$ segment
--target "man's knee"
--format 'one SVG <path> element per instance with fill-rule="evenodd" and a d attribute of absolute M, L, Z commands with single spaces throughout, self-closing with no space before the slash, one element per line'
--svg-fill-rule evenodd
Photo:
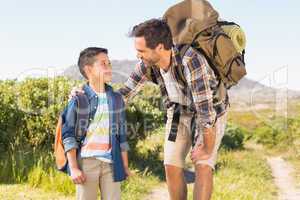
<path fill-rule="evenodd" d="M 196 168 L 196 173 L 201 174 L 212 174 L 213 172 L 213 168 L 210 166 L 206 164 L 197 164 L 195 168 Z"/>
<path fill-rule="evenodd" d="M 167 177 L 182 177 L 184 174 L 183 168 L 178 167 L 170 165 L 167 165 L 166 163 L 165 168 L 165 172 Z"/>

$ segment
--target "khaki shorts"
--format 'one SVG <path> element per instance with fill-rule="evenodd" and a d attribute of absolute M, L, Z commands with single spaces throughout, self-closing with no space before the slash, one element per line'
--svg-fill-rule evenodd
<path fill-rule="evenodd" d="M 164 148 L 164 165 L 170 165 L 182 168 L 184 168 L 185 164 L 185 160 L 188 153 L 190 152 L 192 144 L 192 133 L 191 128 L 192 114 L 186 113 L 181 113 L 180 115 L 177 132 L 177 136 L 175 142 L 169 140 L 170 128 L 171 130 L 174 109 L 171 107 L 167 112 L 167 118 L 165 139 Z M 217 119 L 215 126 L 216 126 L 216 135 L 215 146 L 211 157 L 207 160 L 200 160 L 195 164 L 202 164 L 210 166 L 214 170 L 217 158 L 218 150 L 225 132 L 226 123 L 226 119 L 227 113 L 225 113 Z M 201 128 L 196 128 L 195 135 L 196 139 L 196 145 L 203 143 L 203 131 L 201 131 Z"/>

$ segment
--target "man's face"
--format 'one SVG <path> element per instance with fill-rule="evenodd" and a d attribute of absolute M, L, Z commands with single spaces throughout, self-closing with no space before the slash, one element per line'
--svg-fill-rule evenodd
<path fill-rule="evenodd" d="M 110 61 L 108 55 L 104 53 L 101 53 L 96 56 L 95 57 L 95 61 L 92 66 L 87 66 L 88 73 L 90 78 L 96 81 L 100 81 L 105 83 L 110 82 L 111 82 L 112 78 L 112 70 Z"/>
<path fill-rule="evenodd" d="M 157 64 L 160 60 L 160 56 L 158 52 L 158 48 L 159 44 L 155 49 L 151 49 L 146 46 L 146 42 L 144 37 L 136 37 L 135 40 L 135 47 L 137 51 L 137 57 L 143 61 L 147 66 L 152 66 Z"/>

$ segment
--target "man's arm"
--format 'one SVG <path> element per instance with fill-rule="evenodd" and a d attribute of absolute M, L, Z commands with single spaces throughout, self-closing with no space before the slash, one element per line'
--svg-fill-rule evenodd
<path fill-rule="evenodd" d="M 125 83 L 123 87 L 119 89 L 120 94 L 121 93 L 126 104 L 138 93 L 143 86 L 146 81 L 148 80 L 146 75 L 147 71 L 145 64 L 143 62 L 139 62 L 136 66 L 135 70 L 132 72 L 128 79 Z"/>
<path fill-rule="evenodd" d="M 191 56 L 191 58 L 186 62 L 189 70 L 186 70 L 188 84 L 191 90 L 197 113 L 197 121 L 203 129 L 204 133 L 204 139 L 203 144 L 201 147 L 203 151 L 201 153 L 204 155 L 200 159 L 206 159 L 206 157 L 210 156 L 213 150 L 215 142 L 215 129 L 214 127 L 217 115 L 213 105 L 213 92 L 212 87 L 215 87 L 217 83 L 213 74 L 211 73 L 210 68 L 207 62 L 203 56 L 195 52 L 195 54 Z"/>

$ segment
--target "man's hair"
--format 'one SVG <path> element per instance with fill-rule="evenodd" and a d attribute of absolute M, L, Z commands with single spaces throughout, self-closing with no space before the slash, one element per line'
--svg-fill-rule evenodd
<path fill-rule="evenodd" d="M 158 19 L 151 19 L 139 24 L 135 26 L 129 35 L 131 37 L 144 37 L 146 42 L 146 46 L 151 49 L 155 49 L 156 48 L 158 44 L 163 44 L 165 49 L 168 50 L 172 48 L 173 44 L 171 31 L 168 25 L 164 20 Z"/>
<path fill-rule="evenodd" d="M 104 48 L 94 47 L 90 47 L 88 48 L 87 48 L 82 51 L 81 52 L 78 61 L 78 65 L 80 73 L 87 79 L 88 79 L 84 70 L 84 66 L 89 65 L 93 65 L 95 61 L 95 58 L 98 54 L 103 53 L 108 54 L 108 50 Z"/>

